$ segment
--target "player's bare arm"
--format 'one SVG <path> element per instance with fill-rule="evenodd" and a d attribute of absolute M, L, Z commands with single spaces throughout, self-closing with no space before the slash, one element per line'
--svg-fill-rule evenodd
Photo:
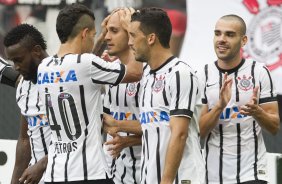
<path fill-rule="evenodd" d="M 30 147 L 29 136 L 27 135 L 28 125 L 28 124 L 24 116 L 21 116 L 21 122 L 20 120 L 21 125 L 20 132 L 16 148 L 16 158 L 13 173 L 12 177 L 11 184 L 17 184 L 19 183 L 19 179 L 23 173 L 24 171 L 28 166 L 29 162 L 31 158 L 31 151 Z"/>
<path fill-rule="evenodd" d="M 219 119 L 220 115 L 224 109 L 227 105 L 231 98 L 231 94 L 232 80 L 230 77 L 229 79 L 226 72 L 224 75 L 224 79 L 222 87 L 220 91 L 220 97 L 218 102 L 209 112 L 208 105 L 204 105 L 202 109 L 202 113 L 201 114 L 199 123 L 200 129 L 200 134 L 202 138 L 205 138 L 208 134 L 216 125 Z"/>
<path fill-rule="evenodd" d="M 240 108 L 240 113 L 245 115 L 252 116 L 254 117 L 263 128 L 273 134 L 277 133 L 280 127 L 280 120 L 278 110 L 278 106 L 277 101 L 273 102 L 271 102 L 259 105 L 258 103 L 258 99 L 259 87 L 255 87 L 253 91 L 253 95 L 249 102 Z"/>
<path fill-rule="evenodd" d="M 129 57 L 130 57 L 128 64 L 126 66 L 126 72 L 125 76 L 122 81 L 122 83 L 127 83 L 139 81 L 141 80 L 143 73 L 143 63 L 135 61 L 134 55 L 130 55 Z"/>
<path fill-rule="evenodd" d="M 108 148 L 107 151 L 109 151 L 111 156 L 114 158 L 118 157 L 120 154 L 120 153 L 124 148 L 134 146 L 142 145 L 141 135 L 135 135 L 125 136 L 121 136 L 115 133 L 116 134 L 112 134 L 113 138 L 114 139 L 108 140 L 110 141 L 105 142 L 105 146 L 106 144 Z"/>
<path fill-rule="evenodd" d="M 116 120 L 110 115 L 104 113 L 103 115 L 104 127 L 104 131 L 107 133 L 112 134 L 120 132 L 125 132 L 134 134 L 138 135 L 142 135 L 142 129 L 139 121 L 137 120 Z"/>
<path fill-rule="evenodd" d="M 168 146 L 165 160 L 163 176 L 162 177 L 161 184 L 172 184 L 176 176 L 182 157 L 185 145 L 188 135 L 188 130 L 190 121 L 191 120 L 186 117 L 177 116 L 173 116 L 170 120 L 170 124 L 171 134 Z"/>

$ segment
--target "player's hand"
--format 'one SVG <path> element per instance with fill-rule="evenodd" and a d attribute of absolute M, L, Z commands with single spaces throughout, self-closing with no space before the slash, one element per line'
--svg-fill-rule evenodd
<path fill-rule="evenodd" d="M 107 28 L 106 28 L 108 21 L 110 18 L 111 14 L 109 15 L 105 18 L 104 19 L 101 24 L 101 36 L 99 36 L 104 38 L 107 32 Z"/>
<path fill-rule="evenodd" d="M 258 94 L 259 88 L 258 86 L 253 89 L 253 93 L 252 97 L 248 103 L 240 107 L 240 114 L 251 116 L 253 116 L 262 111 L 262 109 L 258 104 Z"/>
<path fill-rule="evenodd" d="M 31 166 L 26 169 L 25 170 L 19 180 L 19 183 L 22 184 L 38 184 L 43 175 L 44 172 L 46 168 L 40 163 L 42 162 L 37 162 L 37 163 Z"/>
<path fill-rule="evenodd" d="M 131 23 L 131 15 L 136 11 L 131 7 L 127 8 L 123 8 L 118 11 L 118 12 L 120 19 L 121 24 L 124 29 L 128 32 L 130 21 Z"/>
<path fill-rule="evenodd" d="M 104 60 L 110 62 L 112 62 L 118 59 L 116 56 L 110 56 L 108 52 L 108 50 L 106 50 L 102 53 L 101 58 Z"/>
<path fill-rule="evenodd" d="M 218 101 L 219 108 L 224 109 L 227 105 L 231 98 L 232 92 L 232 80 L 233 79 L 229 78 L 228 77 L 227 71 L 224 75 L 223 83 L 220 91 L 220 95 L 219 102 Z"/>
<path fill-rule="evenodd" d="M 112 136 L 114 136 L 119 130 L 117 122 L 111 115 L 104 113 L 103 116 L 103 128 L 104 132 L 105 132 L 111 135 Z"/>
<path fill-rule="evenodd" d="M 110 140 L 106 142 L 105 141 L 105 146 L 106 144 L 108 148 L 107 150 L 113 158 L 117 158 L 120 154 L 121 151 L 125 148 L 125 144 L 124 139 L 123 137 L 117 134 L 112 135 L 113 137 L 114 138 Z"/>

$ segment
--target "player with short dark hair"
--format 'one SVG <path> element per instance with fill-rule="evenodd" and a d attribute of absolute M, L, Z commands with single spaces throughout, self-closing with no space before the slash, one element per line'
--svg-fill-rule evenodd
<path fill-rule="evenodd" d="M 140 112 L 139 117 L 139 121 L 128 121 L 114 120 L 109 116 L 105 116 L 105 125 L 109 131 L 119 132 L 123 131 L 138 134 L 143 134 L 142 139 L 141 174 L 141 183 L 190 183 L 203 184 L 205 180 L 204 169 L 204 164 L 200 149 L 199 136 L 199 129 L 197 121 L 201 105 L 200 99 L 199 82 L 193 70 L 184 62 L 173 56 L 169 48 L 169 43 L 171 32 L 171 24 L 167 15 L 164 11 L 158 8 L 145 8 L 135 12 L 132 16 L 129 32 L 130 36 L 129 41 L 129 45 L 133 49 L 136 61 L 146 62 L 150 67 L 150 71 L 144 73 L 141 83 L 141 91 L 139 103 Z"/>
<path fill-rule="evenodd" d="M 140 171 L 141 149 L 141 136 L 124 132 L 119 132 L 121 133 L 111 135 L 107 135 L 107 141 L 105 146 L 108 164 L 111 168 L 111 171 L 113 178 L 115 184 L 130 183 L 135 184 L 140 183 Z M 116 120 L 137 120 L 139 113 L 139 105 L 140 83 L 138 82 L 122 84 L 116 86 L 108 85 L 106 87 L 106 93 L 104 99 L 104 112 L 112 115 Z M 129 37 L 128 32 L 128 24 L 122 19 L 125 19 L 124 13 L 127 11 L 128 20 L 129 19 L 134 10 L 125 8 L 124 9 L 114 10 L 108 19 L 106 26 L 107 32 L 105 36 L 105 40 L 107 44 L 108 54 L 119 58 L 112 62 L 127 64 L 130 60 L 134 61 L 134 55 L 128 44 Z"/>
<path fill-rule="evenodd" d="M 46 183 L 58 183 L 62 182 L 103 184 L 112 183 L 112 180 L 108 178 L 109 171 L 103 150 L 102 125 L 101 121 L 103 110 L 101 95 L 101 89 L 104 84 L 116 85 L 122 82 L 131 82 L 140 80 L 142 73 L 133 66 L 140 65 L 131 61 L 127 66 L 117 63 L 108 63 L 91 53 L 94 45 L 94 38 L 96 33 L 93 13 L 86 6 L 79 4 L 73 4 L 63 8 L 59 13 L 56 24 L 56 29 L 61 42 L 60 47 L 56 55 L 44 59 L 39 66 L 38 71 L 37 84 L 39 88 L 40 97 L 45 102 L 47 115 L 52 131 L 52 140 L 53 144 L 49 147 L 48 162 L 45 180 Z"/>
<path fill-rule="evenodd" d="M 243 19 L 236 15 L 231 15 L 222 16 L 216 23 L 214 33 L 214 47 L 218 60 L 205 66 L 201 75 L 203 82 L 204 80 L 202 102 L 204 103 L 200 120 L 200 132 L 202 137 L 205 138 L 206 168 L 207 183 L 233 183 L 256 184 L 267 184 L 266 150 L 263 139 L 262 132 L 262 128 L 274 134 L 279 130 L 279 116 L 276 95 L 270 73 L 266 67 L 261 63 L 248 59 L 242 58 L 240 51 L 243 46 L 247 43 L 246 29 L 246 25 Z"/>
<path fill-rule="evenodd" d="M 11 183 L 27 182 L 44 183 L 42 175 L 44 172 L 46 167 L 48 150 L 51 138 L 51 131 L 45 113 L 45 108 L 39 97 L 39 93 L 35 84 L 37 76 L 37 68 L 42 59 L 48 56 L 46 52 L 46 43 L 42 35 L 34 26 L 27 24 L 22 24 L 15 27 L 8 32 L 4 39 L 5 52 L 9 60 L 10 60 L 14 63 L 14 67 L 23 77 L 20 81 L 17 87 L 16 99 L 21 111 L 21 126 L 19 138 L 17 143 L 16 160 Z"/>

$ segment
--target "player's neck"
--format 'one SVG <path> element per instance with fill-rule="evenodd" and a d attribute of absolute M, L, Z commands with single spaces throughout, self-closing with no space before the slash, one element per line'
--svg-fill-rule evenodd
<path fill-rule="evenodd" d="M 172 52 L 168 49 L 162 47 L 162 48 L 155 49 L 155 51 L 151 51 L 151 56 L 148 62 L 149 66 L 150 66 L 151 70 L 154 70 L 160 67 L 163 63 L 167 61 L 167 59 L 171 57 L 172 56 L 173 56 Z"/>
<path fill-rule="evenodd" d="M 130 60 L 134 59 L 134 56 L 131 50 L 129 49 L 127 49 L 121 52 L 116 55 L 119 59 L 121 63 L 127 65 Z"/>
<path fill-rule="evenodd" d="M 66 55 L 67 54 L 81 54 L 81 48 L 76 41 L 72 40 L 74 41 L 68 41 L 65 43 L 61 44 L 59 49 L 58 54 L 57 52 L 58 57 L 62 57 Z"/>
<path fill-rule="evenodd" d="M 238 57 L 231 60 L 226 61 L 228 60 L 222 60 L 218 59 L 218 67 L 225 70 L 229 70 L 234 68 L 238 66 L 241 62 L 242 61 L 242 57 Z"/>

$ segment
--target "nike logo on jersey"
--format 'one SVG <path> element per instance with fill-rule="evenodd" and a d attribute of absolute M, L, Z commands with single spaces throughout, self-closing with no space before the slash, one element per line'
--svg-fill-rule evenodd
<path fill-rule="evenodd" d="M 207 84 L 206 87 L 210 87 L 216 85 L 218 83 L 215 83 L 211 84 Z"/>
<path fill-rule="evenodd" d="M 42 84 L 59 83 L 76 82 L 77 80 L 76 74 L 75 70 L 71 70 L 67 71 L 63 71 L 51 72 L 38 73 L 37 80 L 37 84 Z"/>

